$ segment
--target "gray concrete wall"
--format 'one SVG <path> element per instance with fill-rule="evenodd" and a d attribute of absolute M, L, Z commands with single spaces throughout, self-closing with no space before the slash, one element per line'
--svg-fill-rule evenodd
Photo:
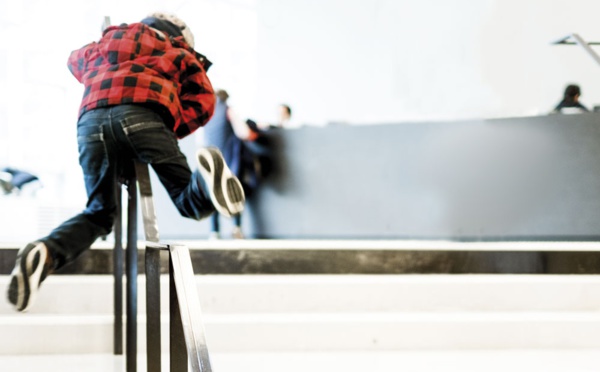
<path fill-rule="evenodd" d="M 248 236 L 275 238 L 388 238 L 504 240 L 525 239 L 587 240 L 600 236 L 600 117 L 596 114 L 573 115 L 431 123 L 408 123 L 391 125 L 307 127 L 290 131 L 277 130 L 270 133 L 279 167 L 278 172 L 268 179 L 250 201 L 243 228 Z M 162 190 L 157 190 L 158 217 L 163 237 L 176 239 L 205 237 L 208 230 L 207 222 L 185 221 L 178 216 Z M 183 143 L 183 151 L 192 155 L 194 148 Z M 230 224 L 223 223 L 226 236 Z"/>

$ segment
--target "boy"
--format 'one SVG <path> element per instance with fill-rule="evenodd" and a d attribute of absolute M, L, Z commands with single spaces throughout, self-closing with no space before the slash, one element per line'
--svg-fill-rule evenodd
<path fill-rule="evenodd" d="M 109 27 L 104 31 L 101 39 L 73 52 L 68 61 L 68 67 L 77 80 L 85 86 L 77 128 L 77 139 L 88 199 L 85 210 L 62 224 L 45 237 L 29 244 L 19 251 L 8 289 L 8 298 L 18 311 L 25 311 L 30 307 L 41 283 L 49 274 L 75 259 L 92 245 L 97 238 L 109 234 L 112 228 L 116 211 L 115 184 L 124 174 L 134 159 L 151 165 L 182 216 L 195 219 L 205 218 L 216 211 L 227 216 L 239 214 L 243 210 L 245 197 L 240 183 L 227 167 L 219 151 L 215 147 L 198 150 L 199 171 L 192 172 L 178 146 L 177 138 L 183 138 L 205 124 L 213 113 L 215 102 L 214 93 L 206 72 L 211 63 L 193 49 L 194 43 L 192 34 L 184 22 L 172 15 L 156 13 L 138 23 Z"/>

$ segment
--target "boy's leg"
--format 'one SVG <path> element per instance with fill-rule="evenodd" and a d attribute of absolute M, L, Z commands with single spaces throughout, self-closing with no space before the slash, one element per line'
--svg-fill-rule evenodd
<path fill-rule="evenodd" d="M 151 164 L 161 182 L 165 188 L 176 208 L 183 217 L 199 220 L 208 217 L 214 213 L 215 209 L 206 190 L 205 185 L 200 174 L 196 171 L 192 172 L 189 167 L 185 157 L 182 153 L 180 156 L 170 159 L 166 162 L 156 163 Z"/>
<path fill-rule="evenodd" d="M 79 214 L 64 222 L 56 228 L 47 236 L 38 240 L 47 246 L 50 251 L 55 262 L 55 269 L 59 269 L 68 263 L 73 261 L 90 247 L 99 237 L 108 235 L 111 231 L 114 223 L 115 209 L 110 208 L 112 212 L 107 213 L 101 212 L 91 213 L 87 210 Z"/>
<path fill-rule="evenodd" d="M 244 206 L 244 196 L 242 186 L 226 165 L 219 151 L 215 148 L 201 149 L 198 153 L 199 170 L 191 172 L 184 154 L 171 158 L 166 161 L 152 163 L 153 168 L 182 216 L 199 220 L 208 216 L 216 211 L 228 217 L 242 210 Z"/>
<path fill-rule="evenodd" d="M 178 154 L 164 159 L 149 159 L 142 156 L 141 161 L 149 162 L 181 215 L 188 218 L 199 220 L 209 216 L 216 211 L 228 217 L 242 210 L 244 206 L 244 192 L 240 183 L 226 165 L 220 152 L 213 148 L 200 150 L 198 156 L 199 170 L 192 172 L 185 157 L 176 146 Z M 159 145 L 165 146 L 169 142 L 156 140 L 151 142 L 154 146 Z M 140 152 L 139 147 L 136 152 Z"/>
<path fill-rule="evenodd" d="M 19 251 L 15 266 L 12 272 L 8 290 L 8 300 L 21 312 L 30 307 L 42 281 L 55 270 L 72 261 L 91 246 L 99 237 L 110 233 L 114 219 L 116 209 L 115 190 L 117 158 L 113 137 L 109 131 L 103 129 L 103 125 L 110 121 L 108 109 L 103 109 L 83 115 L 78 124 L 78 140 L 81 166 L 83 170 L 88 199 L 85 211 L 64 222 L 44 238 L 29 244 Z"/>
<path fill-rule="evenodd" d="M 114 218 L 114 213 L 108 216 L 88 215 L 84 212 L 66 221 L 54 230 L 46 237 L 27 245 L 18 252 L 15 266 L 11 274 L 8 291 L 8 298 L 18 311 L 26 311 L 31 305 L 41 284 L 49 274 L 75 259 L 86 250 L 101 236 L 109 234 Z M 99 221 L 103 218 L 104 222 L 99 225 L 93 222 L 94 219 Z"/>
<path fill-rule="evenodd" d="M 110 127 L 111 123 L 114 118 L 113 108 L 105 108 L 93 110 L 83 115 L 80 119 L 77 126 L 77 136 L 79 151 L 79 162 L 83 172 L 85 185 L 88 198 L 84 211 L 63 223 L 40 241 L 44 242 L 57 260 L 57 269 L 75 259 L 92 245 L 99 237 L 107 235 L 111 232 L 116 214 L 116 187 L 119 174 L 121 170 L 120 160 L 127 158 L 128 154 L 119 151 L 114 134 Z"/>

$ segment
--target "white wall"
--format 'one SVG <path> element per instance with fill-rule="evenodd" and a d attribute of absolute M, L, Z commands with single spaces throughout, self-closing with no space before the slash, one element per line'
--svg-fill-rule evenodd
<path fill-rule="evenodd" d="M 305 0 L 114 0 L 95 1 L 61 0 L 50 2 L 39 0 L 0 0 L 0 106 L 0 166 L 9 165 L 23 168 L 41 176 L 46 186 L 38 196 L 67 207 L 83 205 L 85 198 L 77 156 L 75 124 L 82 89 L 67 71 L 66 62 L 69 52 L 98 37 L 103 16 L 110 15 L 114 23 L 137 21 L 155 9 L 176 12 L 187 21 L 196 37 L 198 49 L 215 63 L 209 74 L 214 86 L 227 89 L 241 114 L 260 120 L 274 120 L 278 103 L 285 102 L 292 106 L 296 121 L 317 125 L 333 121 L 362 124 L 424 120 L 527 115 L 546 112 L 556 104 L 566 84 L 575 81 L 583 87 L 582 101 L 590 107 L 600 103 L 600 68 L 578 47 L 550 46 L 550 41 L 575 31 L 587 39 L 600 41 L 600 28 L 597 21 L 600 3 L 594 0 Z"/>
<path fill-rule="evenodd" d="M 76 134 L 77 113 L 83 89 L 71 75 L 65 65 L 71 51 L 99 38 L 103 16 L 110 16 L 113 24 L 134 22 L 157 10 L 176 12 L 187 22 L 195 35 L 198 50 L 208 56 L 215 63 L 209 74 L 214 86 L 229 89 L 242 112 L 248 112 L 255 106 L 257 70 L 257 19 L 254 0 L 111 0 L 95 1 L 59 0 L 50 2 L 39 0 L 0 0 L 0 100 L 0 167 L 11 166 L 27 170 L 41 177 L 44 187 L 35 195 L 7 196 L 0 194 L 0 208 L 12 211 L 14 202 L 21 206 L 22 218 L 7 220 L 0 232 L 0 239 L 27 239 L 22 233 L 29 234 L 29 239 L 37 238 L 53 227 L 48 223 L 42 223 L 39 228 L 23 228 L 22 221 L 47 221 L 48 210 L 55 208 L 53 214 L 65 218 L 64 214 L 84 209 L 86 199 L 82 176 L 78 161 Z"/>
<path fill-rule="evenodd" d="M 592 0 L 420 0 L 306 0 L 302 1 L 258 0 L 259 72 L 258 81 L 259 111 L 261 115 L 273 115 L 273 106 L 280 101 L 289 102 L 294 109 L 298 120 L 315 124 L 337 121 L 356 123 L 393 122 L 417 120 L 518 116 L 545 113 L 557 103 L 567 82 L 578 82 L 582 88 L 582 102 L 590 107 L 600 103 L 600 67 L 578 47 L 551 46 L 550 42 L 574 31 L 590 40 L 600 41 L 598 22 L 600 2 Z"/>

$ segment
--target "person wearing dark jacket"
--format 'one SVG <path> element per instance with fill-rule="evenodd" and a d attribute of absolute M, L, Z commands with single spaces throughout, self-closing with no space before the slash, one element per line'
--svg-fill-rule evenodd
<path fill-rule="evenodd" d="M 214 146 L 220 149 L 224 156 L 225 161 L 232 171 L 237 177 L 242 178 L 244 171 L 242 164 L 241 151 L 244 146 L 244 141 L 252 141 L 256 139 L 257 135 L 257 131 L 252 129 L 246 122 L 242 120 L 232 107 L 228 105 L 229 94 L 224 89 L 220 89 L 215 92 L 216 98 L 216 104 L 214 114 L 207 125 L 204 128 L 204 144 L 208 146 Z M 220 239 L 220 217 L 217 213 L 210 217 L 211 221 L 210 239 Z M 233 216 L 234 228 L 233 226 L 232 237 L 236 239 L 243 239 L 244 235 L 241 228 L 241 213 Z M 242 185 L 244 186 L 243 178 Z"/>
<path fill-rule="evenodd" d="M 199 220 L 216 212 L 229 216 L 238 214 L 243 210 L 245 198 L 240 182 L 230 171 L 217 148 L 202 148 L 197 153 L 198 170 L 192 172 L 178 145 L 177 139 L 185 137 L 207 123 L 213 113 L 215 102 L 213 89 L 206 73 L 210 65 L 208 59 L 194 50 L 193 36 L 186 24 L 174 15 L 155 13 L 140 22 L 107 27 L 98 42 L 93 42 L 71 53 L 67 67 L 84 88 L 77 126 L 77 137 L 80 164 L 82 168 L 88 199 L 85 210 L 57 227 L 47 236 L 28 244 L 18 252 L 14 269 L 11 274 L 8 290 L 8 300 L 19 311 L 25 311 L 31 306 L 41 283 L 49 274 L 74 260 L 99 238 L 111 232 L 116 212 L 115 183 L 122 177 L 134 160 L 150 164 L 182 216 Z"/>

